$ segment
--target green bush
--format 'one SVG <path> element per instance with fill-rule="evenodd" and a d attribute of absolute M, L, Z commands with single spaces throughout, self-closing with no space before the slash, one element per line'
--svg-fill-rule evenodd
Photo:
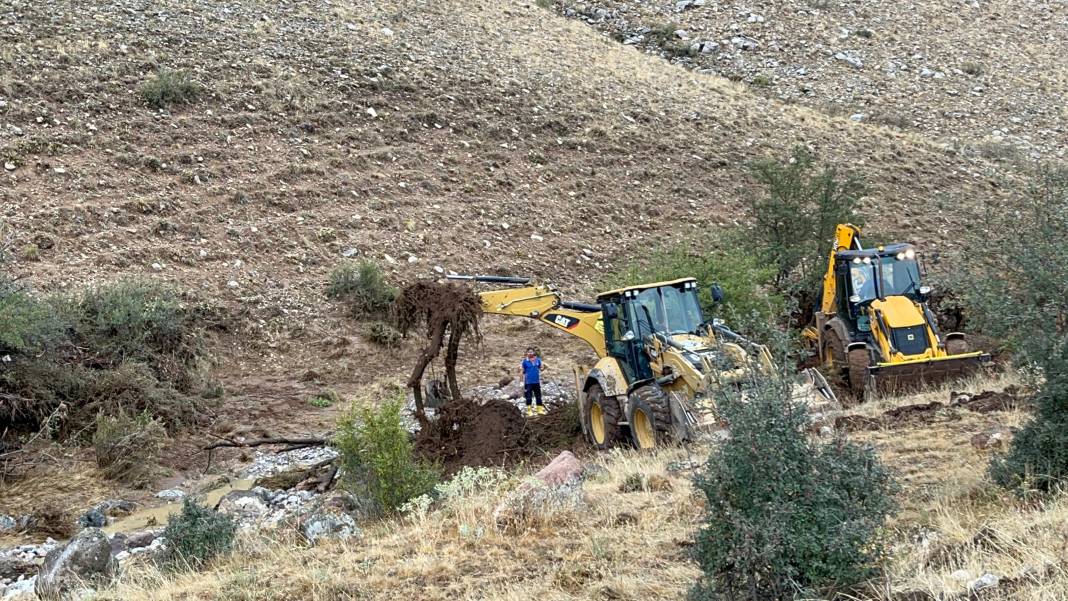
<path fill-rule="evenodd" d="M 335 443 L 341 457 L 342 486 L 357 495 L 372 500 L 377 512 L 394 512 L 410 499 L 430 492 L 440 479 L 440 471 L 434 466 L 421 461 L 414 456 L 410 437 L 401 420 L 401 400 L 390 400 L 377 408 L 355 407 L 339 422 Z"/>
<path fill-rule="evenodd" d="M 143 84 L 141 88 L 141 94 L 145 101 L 151 106 L 158 109 L 162 109 L 172 105 L 180 105 L 194 102 L 202 92 L 202 88 L 196 83 L 183 71 L 161 70 L 151 79 Z"/>
<path fill-rule="evenodd" d="M 229 517 L 209 508 L 200 505 L 191 498 L 187 497 L 180 512 L 169 517 L 163 536 L 166 541 L 166 548 L 161 558 L 164 564 L 174 568 L 200 568 L 216 557 L 230 552 L 233 546 L 237 526 Z"/>
<path fill-rule="evenodd" d="M 97 464 L 106 478 L 137 486 L 144 486 L 148 484 L 157 466 L 156 461 L 166 439 L 166 432 L 160 420 L 146 413 L 132 415 L 122 412 L 114 416 L 98 415 L 93 440 Z"/>
<path fill-rule="evenodd" d="M 1035 399 L 1037 410 L 1035 416 L 1015 437 L 1008 453 L 991 462 L 991 476 L 1001 485 L 1012 488 L 1048 491 L 1055 488 L 1068 477 L 1068 378 L 1068 223 L 1068 168 L 1045 168 L 1036 175 L 1034 186 L 1020 198 L 987 202 L 976 217 L 976 226 L 969 228 L 963 253 L 954 263 L 960 275 L 956 288 L 962 291 L 970 323 L 978 332 L 1003 341 L 1016 355 L 1019 362 L 1038 368 L 1040 389 Z"/>
<path fill-rule="evenodd" d="M 707 514 L 697 537 L 696 556 L 705 576 L 691 592 L 691 599 L 739 599 L 752 600 L 790 599 L 808 593 L 820 598 L 833 591 L 846 589 L 874 575 L 887 550 L 882 534 L 885 518 L 893 511 L 896 486 L 871 449 L 854 445 L 841 438 L 821 444 L 806 435 L 809 421 L 805 404 L 793 400 L 788 377 L 753 383 L 744 400 L 738 396 L 723 399 L 719 406 L 731 428 L 730 439 L 713 451 L 695 484 L 707 500 Z"/>
<path fill-rule="evenodd" d="M 399 346 L 403 338 L 402 333 L 394 327 L 387 323 L 379 321 L 368 324 L 364 331 L 364 337 L 369 341 L 380 346 L 391 348 Z"/>
<path fill-rule="evenodd" d="M 29 292 L 17 284 L 0 275 L 0 355 L 14 354 L 36 355 L 44 352 L 57 344 L 64 334 L 67 325 L 52 305 Z"/>
<path fill-rule="evenodd" d="M 861 226 L 860 217 L 855 211 L 866 189 L 862 181 L 853 174 L 841 174 L 833 164 L 817 170 L 815 156 L 803 147 L 797 146 L 788 161 L 766 159 L 750 164 L 751 175 L 765 188 L 765 195 L 747 198 L 754 225 L 746 239 L 747 247 L 755 250 L 763 263 L 773 265 L 776 271 L 773 280 L 779 292 L 795 294 L 802 308 L 812 305 L 819 290 L 837 224 L 848 222 Z"/>
<path fill-rule="evenodd" d="M 397 293 L 396 289 L 389 285 L 380 267 L 370 260 L 363 260 L 357 263 L 347 261 L 338 266 L 331 272 L 327 289 L 327 297 L 347 303 L 354 316 L 384 313 L 396 297 Z"/>
<path fill-rule="evenodd" d="M 732 323 L 742 320 L 777 322 L 786 306 L 786 299 L 771 290 L 775 271 L 772 267 L 759 264 L 757 259 L 730 235 L 716 237 L 706 236 L 653 251 L 648 257 L 630 264 L 613 274 L 602 283 L 603 290 L 626 286 L 689 277 L 696 277 L 701 284 L 699 299 L 706 318 L 721 317 Z M 723 288 L 725 299 L 721 304 L 713 303 L 709 287 L 716 282 Z"/>
<path fill-rule="evenodd" d="M 130 281 L 94 287 L 79 295 L 41 296 L 0 280 L 0 353 L 11 358 L 0 370 L 0 391 L 9 401 L 0 404 L 0 428 L 15 427 L 15 431 L 28 431 L 60 407 L 65 408 L 60 422 L 53 423 L 55 436 L 62 439 L 70 434 L 91 429 L 99 415 L 112 416 L 146 413 L 159 418 L 170 430 L 190 420 L 196 408 L 191 394 L 202 385 L 205 359 L 202 330 L 195 317 L 170 289 L 150 282 Z"/>

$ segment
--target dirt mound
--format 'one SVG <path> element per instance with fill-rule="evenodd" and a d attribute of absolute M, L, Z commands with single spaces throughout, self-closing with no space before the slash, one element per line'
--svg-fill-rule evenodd
<path fill-rule="evenodd" d="M 959 419 L 954 411 L 945 412 L 947 405 L 937 402 L 930 402 L 903 406 L 890 409 L 877 417 L 869 417 L 858 415 L 848 415 L 840 416 L 835 419 L 835 428 L 846 432 L 867 431 L 874 431 L 885 427 L 889 428 L 929 424 L 938 421 Z"/>
<path fill-rule="evenodd" d="M 448 404 L 442 408 L 439 418 L 417 436 L 416 449 L 418 454 L 441 465 L 447 474 L 453 474 L 464 466 L 503 466 L 517 463 L 529 458 L 574 447 L 579 439 L 580 432 L 577 419 L 571 406 L 560 406 L 550 409 L 546 415 L 533 418 L 525 418 L 516 406 L 506 401 L 494 400 L 481 404 L 469 401 Z"/>
<path fill-rule="evenodd" d="M 1017 386 L 1010 386 L 1001 392 L 985 391 L 972 396 L 965 394 L 955 393 L 951 394 L 952 406 L 979 413 L 988 413 L 996 411 L 1009 411 L 1014 410 L 1022 404 L 1021 392 Z"/>

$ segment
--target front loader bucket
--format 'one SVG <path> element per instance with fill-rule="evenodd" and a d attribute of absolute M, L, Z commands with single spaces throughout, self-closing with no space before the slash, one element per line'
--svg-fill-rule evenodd
<path fill-rule="evenodd" d="M 904 392 L 943 383 L 964 377 L 980 369 L 982 365 L 990 361 L 990 354 L 977 352 L 940 358 L 896 363 L 880 363 L 868 369 L 876 390 L 880 393 L 891 393 Z"/>

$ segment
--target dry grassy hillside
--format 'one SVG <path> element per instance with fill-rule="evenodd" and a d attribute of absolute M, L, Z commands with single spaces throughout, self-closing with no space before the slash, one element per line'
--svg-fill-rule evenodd
<path fill-rule="evenodd" d="M 673 236 L 746 219 L 735 211 L 737 199 L 753 190 L 743 165 L 751 158 L 783 154 L 795 143 L 809 144 L 824 157 L 864 173 L 873 185 L 869 220 L 884 226 L 923 229 L 914 235 L 938 242 L 952 235 L 955 200 L 1002 193 L 989 165 L 916 138 L 755 96 L 721 78 L 692 73 L 603 38 L 596 31 L 530 3 L 465 0 L 461 2 L 170 2 L 17 3 L 4 8 L 0 79 L 0 153 L 6 166 L 0 188 L 3 220 L 14 232 L 17 247 L 35 242 L 41 256 L 19 261 L 13 270 L 43 289 L 135 273 L 170 280 L 204 297 L 244 309 L 269 332 L 287 328 L 298 319 L 316 323 L 324 312 L 320 290 L 326 273 L 346 252 L 378 259 L 404 278 L 435 275 L 435 270 L 500 270 L 543 276 L 573 288 L 598 278 L 601 270 Z M 159 112 L 146 105 L 139 88 L 159 69 L 185 69 L 207 90 L 196 103 Z"/>

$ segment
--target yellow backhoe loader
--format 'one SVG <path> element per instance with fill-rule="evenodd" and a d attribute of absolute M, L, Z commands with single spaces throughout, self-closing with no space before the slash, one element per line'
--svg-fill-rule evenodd
<path fill-rule="evenodd" d="M 942 334 L 926 302 L 931 289 L 922 284 L 917 252 L 913 244 L 897 243 L 864 250 L 860 242 L 860 228 L 851 224 L 839 224 L 823 283 L 822 297 L 813 325 L 805 329 L 805 337 L 812 344 L 829 379 L 847 384 L 856 399 L 863 400 L 866 392 L 906 389 L 946 380 L 971 372 L 990 360 L 990 356 L 981 352 L 970 352 L 964 334 L 957 332 Z"/>
<path fill-rule="evenodd" d="M 651 448 L 668 441 L 691 440 L 699 427 L 714 419 L 711 393 L 719 387 L 744 383 L 755 371 L 771 373 L 773 366 L 769 350 L 729 330 L 718 320 L 705 320 L 698 302 L 698 282 L 692 278 L 622 288 L 597 295 L 597 304 L 566 302 L 556 290 L 544 285 L 530 285 L 530 279 L 494 276 L 448 276 L 452 279 L 516 286 L 479 293 L 485 313 L 528 317 L 583 339 L 599 357 L 594 366 L 575 366 L 574 371 L 583 431 L 591 443 L 602 450 L 626 441 L 627 435 L 638 448 Z M 713 286 L 713 296 L 721 300 L 723 291 Z"/>

